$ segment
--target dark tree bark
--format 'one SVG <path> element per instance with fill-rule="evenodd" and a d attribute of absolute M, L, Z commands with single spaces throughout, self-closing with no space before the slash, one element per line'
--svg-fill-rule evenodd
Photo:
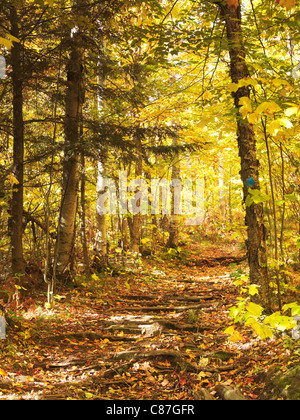
<path fill-rule="evenodd" d="M 253 203 L 250 207 L 246 207 L 247 242 L 247 246 L 250 275 L 250 283 L 259 285 L 259 302 L 268 311 L 270 307 L 269 280 L 268 277 L 266 243 L 266 229 L 264 225 L 263 214 L 263 207 L 262 203 L 257 204 Z M 233 93 L 234 102 L 236 110 L 237 126 L 237 138 L 241 163 L 241 177 L 243 184 L 244 200 L 249 195 L 249 189 L 247 182 L 251 175 L 255 182 L 254 188 L 260 189 L 259 182 L 259 162 L 257 158 L 255 133 L 252 125 L 240 114 L 240 98 L 245 97 L 250 98 L 250 88 L 247 86 L 243 86 Z M 249 72 L 246 61 L 241 22 L 241 10 L 240 1 L 236 0 L 235 2 L 229 1 L 222 1 L 218 2 L 221 12 L 226 25 L 228 45 L 230 57 L 230 75 L 233 83 L 237 83 L 243 79 L 249 77 Z"/>
<path fill-rule="evenodd" d="M 13 173 L 16 183 L 13 188 L 13 192 L 11 206 L 11 226 L 12 266 L 12 271 L 14 275 L 19 274 L 24 274 L 25 270 L 23 255 L 23 245 L 22 241 L 23 229 L 23 197 L 24 165 L 24 132 L 23 109 L 23 83 L 22 60 L 22 43 L 14 42 L 11 52 L 12 80 L 13 98 Z M 19 38 L 19 18 L 17 10 L 15 6 L 11 4 L 10 9 L 10 15 L 11 33 L 14 37 Z"/>
<path fill-rule="evenodd" d="M 59 277 L 68 274 L 71 262 L 75 236 L 75 224 L 78 201 L 79 175 L 79 160 L 80 119 L 82 107 L 84 100 L 84 53 L 83 30 L 78 23 L 72 31 L 70 41 L 70 57 L 67 66 L 67 84 L 65 114 L 65 151 L 63 167 L 63 184 L 61 205 L 57 244 L 57 252 L 56 273 Z M 85 0 L 74 0 L 73 12 L 75 19 L 79 19 L 84 13 Z"/>

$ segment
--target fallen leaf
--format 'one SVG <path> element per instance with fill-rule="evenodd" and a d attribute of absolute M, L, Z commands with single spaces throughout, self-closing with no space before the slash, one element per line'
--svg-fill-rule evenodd
<path fill-rule="evenodd" d="M 198 381 L 199 380 L 203 380 L 202 379 L 207 377 L 207 374 L 205 372 L 201 371 L 197 376 Z"/>

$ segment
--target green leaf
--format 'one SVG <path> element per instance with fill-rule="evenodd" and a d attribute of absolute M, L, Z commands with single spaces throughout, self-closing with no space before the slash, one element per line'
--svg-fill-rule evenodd
<path fill-rule="evenodd" d="M 254 201 L 252 196 L 249 194 L 248 194 L 245 201 L 246 206 L 249 207 L 252 205 L 253 201 Z"/>
<path fill-rule="evenodd" d="M 249 188 L 249 193 L 245 201 L 246 206 L 249 208 L 254 201 L 255 204 L 262 203 L 269 201 L 270 197 L 266 194 L 262 193 L 260 190 L 256 189 Z"/>
<path fill-rule="evenodd" d="M 293 201 L 297 201 L 297 197 L 293 194 L 287 194 L 286 193 L 285 198 L 290 200 Z"/>

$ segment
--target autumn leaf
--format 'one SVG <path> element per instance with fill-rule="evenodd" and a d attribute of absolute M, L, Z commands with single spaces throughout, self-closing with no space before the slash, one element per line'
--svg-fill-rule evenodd
<path fill-rule="evenodd" d="M 206 373 L 202 371 L 201 370 L 197 376 L 197 379 L 201 381 L 202 381 L 202 379 L 207 377 L 207 373 Z"/>
<path fill-rule="evenodd" d="M 9 174 L 8 176 L 8 180 L 11 186 L 18 185 L 19 185 L 19 181 L 17 179 L 13 174 Z"/>
<path fill-rule="evenodd" d="M 246 97 L 241 97 L 239 103 L 241 106 L 240 111 L 244 118 L 247 114 L 252 112 L 252 107 L 250 98 Z"/>
<path fill-rule="evenodd" d="M 236 330 L 234 326 L 229 326 L 224 332 L 225 334 L 229 334 L 230 336 L 229 340 L 230 342 L 245 341 L 245 339 L 241 336 L 240 332 Z"/>
<path fill-rule="evenodd" d="M 275 0 L 275 3 L 279 4 L 281 6 L 286 8 L 286 10 L 289 10 L 293 8 L 294 6 L 295 8 L 295 0 Z"/>
<path fill-rule="evenodd" d="M 258 294 L 258 290 L 257 285 L 253 284 L 252 283 L 249 287 L 249 293 L 252 297 L 253 296 L 256 294 Z"/>
<path fill-rule="evenodd" d="M 255 321 L 251 323 L 251 326 L 256 333 L 261 339 L 272 338 L 273 336 L 272 330 L 267 326 L 259 323 Z"/>
<path fill-rule="evenodd" d="M 7 49 L 11 49 L 13 45 L 13 42 L 20 42 L 18 38 L 15 37 L 10 34 L 5 35 L 10 39 L 0 37 L 0 45 L 4 45 Z"/>
<path fill-rule="evenodd" d="M 244 337 L 242 337 L 239 331 L 235 330 L 233 334 L 232 335 L 229 340 L 230 342 L 245 341 Z"/>
<path fill-rule="evenodd" d="M 259 115 L 260 115 L 263 113 L 264 113 L 269 116 L 273 116 L 274 113 L 281 111 L 281 109 L 279 105 L 276 102 L 272 101 L 267 102 L 263 102 L 263 103 L 259 105 L 255 112 Z"/>
<path fill-rule="evenodd" d="M 256 304 L 252 302 L 250 302 L 247 306 L 247 311 L 252 315 L 255 317 L 259 317 L 263 311 L 263 308 L 259 305 Z"/>
<path fill-rule="evenodd" d="M 231 326 L 227 328 L 224 332 L 224 334 L 229 334 L 229 335 L 233 334 L 234 330 L 235 332 L 235 327 L 233 326 Z"/>

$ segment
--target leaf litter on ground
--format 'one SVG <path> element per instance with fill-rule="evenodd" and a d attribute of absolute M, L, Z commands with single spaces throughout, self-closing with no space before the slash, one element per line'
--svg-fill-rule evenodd
<path fill-rule="evenodd" d="M 18 331 L 10 330 L 7 339 L 0 342 L 0 399 L 194 399 L 198 390 L 205 389 L 213 398 L 217 398 L 215 388 L 219 384 L 236 386 L 248 399 L 257 399 L 262 384 L 256 382 L 257 373 L 273 364 L 282 363 L 284 359 L 289 357 L 289 350 L 280 339 L 259 340 L 249 328 L 241 328 L 234 340 L 229 341 L 225 331 L 232 323 L 228 316 L 229 308 L 236 302 L 237 290 L 230 277 L 231 268 L 220 264 L 199 266 L 189 266 L 180 261 L 145 260 L 142 273 L 122 273 L 116 277 L 106 276 L 76 285 L 73 289 L 60 290 L 54 309 L 45 311 L 43 297 L 37 296 L 37 307 L 35 316 L 30 320 L 20 319 L 21 327 Z M 232 256 L 235 251 L 214 246 L 211 250 L 206 251 L 205 258 Z M 192 245 L 193 256 L 199 254 L 199 246 Z"/>

